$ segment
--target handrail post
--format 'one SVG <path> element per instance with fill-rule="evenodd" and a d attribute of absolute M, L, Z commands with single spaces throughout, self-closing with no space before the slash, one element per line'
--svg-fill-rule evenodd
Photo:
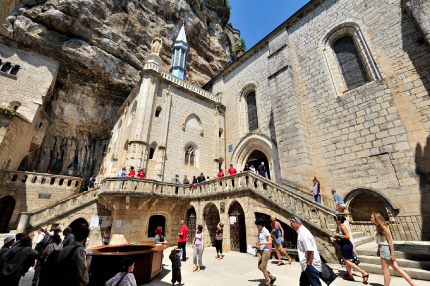
<path fill-rule="evenodd" d="M 30 217 L 28 213 L 21 213 L 21 214 L 20 218 L 19 223 L 16 230 L 17 233 L 21 233 L 25 232 L 26 229 L 29 223 Z"/>

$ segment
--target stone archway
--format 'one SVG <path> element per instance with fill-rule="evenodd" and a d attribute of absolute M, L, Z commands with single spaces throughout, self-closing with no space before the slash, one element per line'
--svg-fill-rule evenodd
<path fill-rule="evenodd" d="M 353 190 L 346 194 L 344 200 L 348 207 L 351 213 L 352 221 L 370 221 L 370 216 L 372 212 L 377 212 L 381 214 L 386 220 L 389 220 L 390 216 L 394 216 L 398 214 L 399 209 L 383 194 L 375 190 L 368 188 L 359 188 Z"/>
<path fill-rule="evenodd" d="M 150 219 L 149 217 L 148 227 L 147 234 L 148 232 L 148 237 L 155 237 L 155 231 L 157 227 L 161 226 L 163 230 L 162 233 L 164 236 L 166 232 L 165 226 L 166 228 L 166 220 L 165 216 L 158 214 L 154 214 L 156 215 L 151 215 Z"/>
<path fill-rule="evenodd" d="M 230 206 L 228 213 L 229 217 L 230 233 L 230 247 L 232 251 L 246 252 L 247 245 L 246 244 L 246 228 L 245 217 L 243 209 L 241 205 L 235 200 Z"/>
<path fill-rule="evenodd" d="M 15 208 L 16 203 L 14 198 L 13 197 L 9 195 L 4 197 L 0 199 L 0 233 L 4 233 L 7 232 L 10 221 Z"/>
<path fill-rule="evenodd" d="M 262 160 L 264 159 L 267 163 L 267 170 L 270 174 L 271 180 L 277 182 L 280 178 L 280 170 L 278 157 L 277 148 L 274 142 L 264 135 L 260 134 L 249 134 L 240 140 L 236 148 L 234 149 L 232 157 L 232 164 L 235 165 L 238 170 L 242 170 L 249 161 L 255 159 L 254 161 L 259 162 L 258 160 Z M 258 155 L 258 158 L 253 158 L 254 155 Z M 256 168 L 259 166 L 255 166 Z"/>
<path fill-rule="evenodd" d="M 205 207 L 203 211 L 204 222 L 205 224 L 204 228 L 208 229 L 207 230 L 207 234 L 209 235 L 209 239 L 205 241 L 211 242 L 209 243 L 213 246 L 217 245 L 216 244 L 215 237 L 217 226 L 220 221 L 220 217 L 218 209 L 213 203 L 208 203 Z"/>

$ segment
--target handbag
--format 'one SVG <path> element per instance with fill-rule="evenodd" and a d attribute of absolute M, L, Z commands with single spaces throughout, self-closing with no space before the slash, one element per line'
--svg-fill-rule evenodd
<path fill-rule="evenodd" d="M 330 285 L 337 277 L 337 276 L 331 268 L 325 263 L 321 261 L 322 265 L 322 272 L 320 272 L 320 278 L 328 285 Z"/>

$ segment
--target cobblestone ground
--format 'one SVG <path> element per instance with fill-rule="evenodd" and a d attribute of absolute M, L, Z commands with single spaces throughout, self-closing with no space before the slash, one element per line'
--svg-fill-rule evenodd
<path fill-rule="evenodd" d="M 187 261 L 182 263 L 182 273 L 183 281 L 185 286 L 198 286 L 202 285 L 209 286 L 240 286 L 244 285 L 257 286 L 264 286 L 264 281 L 262 273 L 257 269 L 257 258 L 247 254 L 232 252 L 226 252 L 223 260 L 217 260 L 214 258 L 216 254 L 215 248 L 211 247 L 206 248 L 203 255 L 203 263 L 205 267 L 202 271 L 192 273 L 192 249 L 188 246 L 187 251 L 188 257 Z M 291 265 L 276 266 L 277 260 L 269 260 L 268 270 L 278 278 L 273 285 L 299 285 L 299 279 L 301 271 L 299 263 L 295 262 Z M 171 263 L 168 257 L 171 247 L 164 252 L 163 267 L 164 268 L 160 276 L 150 283 L 143 286 L 164 286 L 171 285 Z M 354 273 L 355 282 L 346 281 L 339 277 L 330 285 L 334 286 L 361 285 L 361 274 Z M 368 285 L 375 286 L 383 286 L 383 276 L 376 274 L 370 274 Z M 31 280 L 34 272 L 30 271 L 21 281 L 20 286 L 31 286 Z M 396 286 L 404 286 L 408 285 L 406 281 L 401 278 L 396 277 L 392 277 L 391 285 Z M 338 275 L 345 275 L 345 268 L 340 268 L 339 265 L 330 265 Z M 430 286 L 430 281 L 425 281 L 415 280 L 417 286 Z"/>

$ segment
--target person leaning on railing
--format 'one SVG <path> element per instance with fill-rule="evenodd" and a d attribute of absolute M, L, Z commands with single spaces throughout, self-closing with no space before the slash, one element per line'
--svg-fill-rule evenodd
<path fill-rule="evenodd" d="M 338 194 L 337 194 L 335 189 L 332 189 L 331 192 L 334 198 L 336 205 L 336 211 L 343 212 L 341 213 L 345 212 L 346 206 L 344 203 L 343 198 Z"/>

